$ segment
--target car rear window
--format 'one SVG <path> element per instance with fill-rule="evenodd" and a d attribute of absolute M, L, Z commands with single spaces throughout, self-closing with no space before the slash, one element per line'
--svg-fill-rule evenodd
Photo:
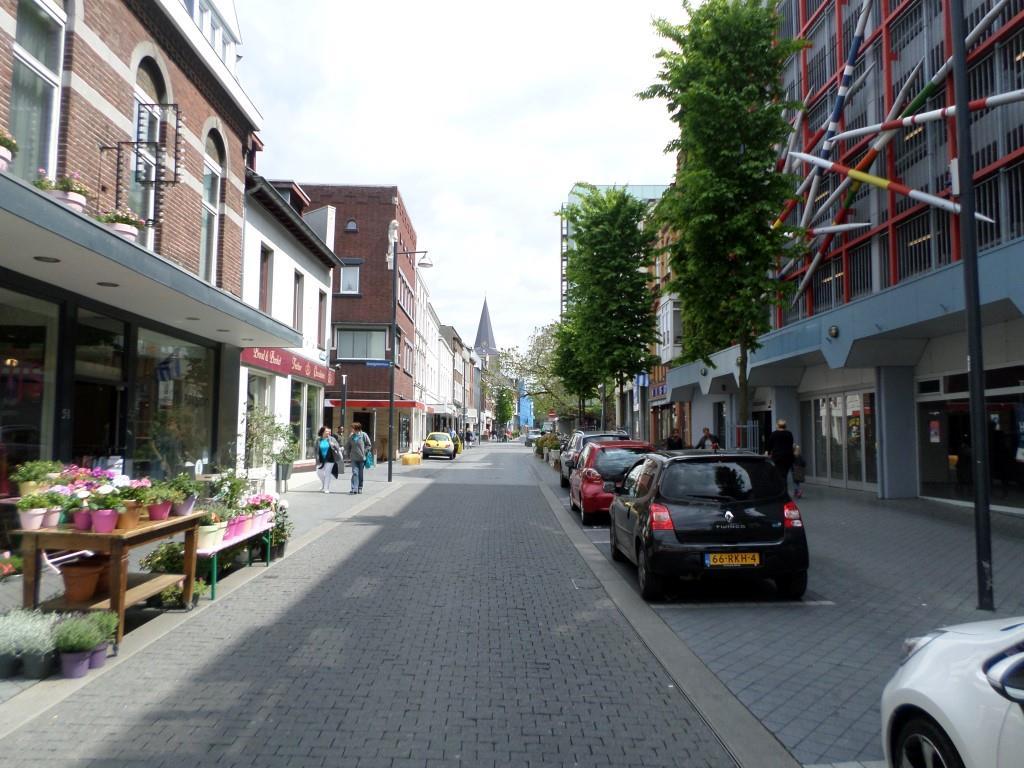
<path fill-rule="evenodd" d="M 621 480 L 630 467 L 634 465 L 639 457 L 649 452 L 646 448 L 638 447 L 634 448 L 611 448 L 599 451 L 595 461 L 594 468 L 607 480 Z"/>
<path fill-rule="evenodd" d="M 746 458 L 694 460 L 672 462 L 665 470 L 660 485 L 660 493 L 669 500 L 705 499 L 727 501 L 748 501 L 775 498 L 785 493 L 786 489 L 781 476 L 770 461 L 754 457 Z"/>
<path fill-rule="evenodd" d="M 430 433 L 427 438 L 428 440 L 437 441 L 441 441 L 450 440 L 450 436 L 445 433 Z"/>

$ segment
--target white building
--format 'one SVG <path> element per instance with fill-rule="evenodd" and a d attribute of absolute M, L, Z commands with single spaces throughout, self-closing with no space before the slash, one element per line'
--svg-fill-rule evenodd
<path fill-rule="evenodd" d="M 324 422 L 324 388 L 334 384 L 335 372 L 328 364 L 332 270 L 341 264 L 324 240 L 333 241 L 334 208 L 320 208 L 305 220 L 301 215 L 309 199 L 298 185 L 290 182 L 271 182 L 247 169 L 243 247 L 243 301 L 302 333 L 303 346 L 289 349 L 258 347 L 244 348 L 241 354 L 238 445 L 240 462 L 243 458 L 246 417 L 249 408 L 266 407 L 279 422 L 290 424 L 299 444 L 298 468 L 313 466 L 315 436 Z"/>
<path fill-rule="evenodd" d="M 437 404 L 434 410 L 433 429 L 447 429 L 455 424 L 456 413 L 453 396 L 454 380 L 454 360 L 452 347 L 446 340 L 440 330 L 441 323 L 438 323 L 438 334 L 434 345 L 438 351 L 438 397 Z M 436 313 L 433 318 L 437 318 Z"/>
<path fill-rule="evenodd" d="M 416 315 L 415 319 L 416 337 L 415 346 L 416 362 L 414 372 L 415 399 L 424 404 L 424 409 L 416 411 L 412 431 L 412 451 L 417 451 L 425 437 L 433 428 L 433 416 L 440 401 L 438 371 L 438 355 L 439 349 L 436 341 L 440 335 L 438 318 L 430 302 L 430 293 L 422 274 L 418 274 L 416 284 Z"/>

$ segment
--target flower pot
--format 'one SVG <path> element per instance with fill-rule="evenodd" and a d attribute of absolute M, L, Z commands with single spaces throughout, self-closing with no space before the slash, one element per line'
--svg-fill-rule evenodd
<path fill-rule="evenodd" d="M 18 483 L 19 494 L 23 497 L 37 493 L 40 489 L 41 483 L 37 481 L 24 481 Z"/>
<path fill-rule="evenodd" d="M 87 531 L 91 530 L 92 524 L 92 514 L 90 510 L 86 509 L 76 509 L 73 514 L 73 522 L 75 530 L 83 531 Z"/>
<path fill-rule="evenodd" d="M 119 512 L 116 527 L 120 530 L 133 530 L 138 527 L 140 519 L 141 507 L 137 501 L 125 501 L 123 509 Z"/>
<path fill-rule="evenodd" d="M 158 521 L 165 520 L 169 517 L 172 505 L 171 501 L 165 501 L 157 504 L 152 504 L 147 507 L 149 515 L 149 519 L 153 521 Z"/>
<path fill-rule="evenodd" d="M 18 510 L 20 527 L 24 530 L 36 530 L 42 527 L 43 520 L 47 513 L 45 508 Z"/>
<path fill-rule="evenodd" d="M 284 556 L 287 542 L 283 542 L 279 544 L 272 544 L 270 548 L 270 554 L 272 559 L 276 560 Z"/>
<path fill-rule="evenodd" d="M 291 475 L 293 466 L 291 463 L 287 464 L 275 463 L 275 479 L 279 481 L 285 481 L 289 480 Z"/>
<path fill-rule="evenodd" d="M 62 675 L 67 678 L 79 678 L 83 677 L 88 673 L 92 651 L 84 651 L 80 652 L 60 652 L 60 662 Z"/>
<path fill-rule="evenodd" d="M 5 172 L 8 170 L 9 166 L 13 159 L 13 155 L 7 147 L 0 146 L 0 172 Z"/>
<path fill-rule="evenodd" d="M 78 562 L 65 564 L 61 568 L 61 575 L 63 579 L 65 588 L 65 597 L 68 602 L 79 603 L 89 601 L 95 593 L 98 585 L 103 563 L 93 560 L 87 560 Z"/>
<path fill-rule="evenodd" d="M 22 654 L 21 658 L 22 666 L 22 675 L 26 678 L 40 680 L 47 678 L 53 673 L 55 658 L 55 652 L 49 652 L 45 653 L 30 653 Z"/>
<path fill-rule="evenodd" d="M 87 201 L 86 197 L 81 194 L 73 192 L 67 192 L 56 189 L 47 190 L 47 194 L 58 200 L 71 209 L 79 213 L 83 213 L 85 209 Z"/>
<path fill-rule="evenodd" d="M 136 241 L 138 234 L 138 228 L 132 225 L 119 222 L 107 223 L 107 227 L 123 238 L 132 242 Z"/>
<path fill-rule="evenodd" d="M 196 502 L 197 497 L 193 495 L 188 497 L 184 501 L 175 503 L 172 506 L 171 514 L 175 516 L 185 516 L 191 513 Z"/>
<path fill-rule="evenodd" d="M 200 549 L 211 549 L 221 544 L 225 537 L 227 526 L 226 522 L 209 525 L 202 525 L 198 527 L 198 532 L 197 547 Z"/>
<path fill-rule="evenodd" d="M 246 514 L 241 517 L 241 523 L 239 533 L 239 535 L 244 536 L 250 534 L 253 527 L 254 516 L 251 514 Z"/>
<path fill-rule="evenodd" d="M 48 509 L 43 519 L 42 526 L 44 528 L 56 527 L 60 524 L 62 513 L 62 509 L 58 507 L 52 509 Z"/>
<path fill-rule="evenodd" d="M 0 656 L 0 679 L 4 679 L 14 677 L 21 666 L 21 657 L 15 654 L 3 653 Z"/>
<path fill-rule="evenodd" d="M 116 510 L 112 509 L 93 510 L 92 519 L 92 531 L 95 533 L 110 533 L 115 529 L 118 519 L 118 514 Z"/>
<path fill-rule="evenodd" d="M 103 642 L 90 652 L 89 656 L 88 667 L 92 669 L 100 668 L 104 666 L 107 656 L 109 642 Z"/>

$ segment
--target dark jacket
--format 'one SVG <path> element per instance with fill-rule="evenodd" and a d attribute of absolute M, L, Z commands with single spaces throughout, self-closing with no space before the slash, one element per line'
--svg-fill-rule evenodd
<path fill-rule="evenodd" d="M 777 462 L 781 461 L 788 464 L 792 464 L 793 454 L 794 438 L 791 432 L 786 429 L 777 429 L 768 435 L 766 446 L 766 450 L 773 460 Z"/>
<path fill-rule="evenodd" d="M 317 468 L 321 467 L 325 463 L 333 463 L 332 472 L 332 476 L 337 478 L 339 473 L 339 467 L 342 463 L 342 448 L 335 438 L 332 434 L 328 439 L 329 443 L 327 457 L 322 457 L 320 451 L 320 440 L 323 438 L 317 438 L 315 442 L 316 458 L 316 464 Z"/>

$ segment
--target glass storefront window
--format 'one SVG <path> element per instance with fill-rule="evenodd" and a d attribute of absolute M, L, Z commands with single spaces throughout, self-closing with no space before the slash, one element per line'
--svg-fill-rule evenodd
<path fill-rule="evenodd" d="M 315 438 L 320 426 L 322 388 L 293 379 L 291 383 L 290 412 L 290 423 L 293 434 L 298 442 L 298 454 L 300 459 L 315 459 Z"/>
<path fill-rule="evenodd" d="M 209 463 L 212 446 L 214 387 L 214 351 L 209 348 L 140 327 L 138 334 L 134 412 L 134 475 L 148 475 L 159 478 L 172 476 L 190 466 Z"/>
<path fill-rule="evenodd" d="M 846 455 L 848 480 L 854 482 L 860 482 L 862 477 L 863 441 L 862 431 L 863 427 L 861 396 L 856 393 L 849 393 L 845 395 L 846 415 Z"/>
<path fill-rule="evenodd" d="M 0 496 L 12 495 L 15 490 L 9 476 L 18 464 L 29 460 L 53 458 L 53 439 L 59 310 L 57 305 L 0 288 Z"/>
<path fill-rule="evenodd" d="M 875 418 L 875 396 L 873 392 L 865 392 L 863 396 L 862 429 L 864 454 L 865 483 L 877 483 L 877 460 Z"/>
<path fill-rule="evenodd" d="M 305 441 L 304 455 L 306 459 L 315 459 L 316 436 L 320 426 L 321 414 L 320 399 L 321 387 L 306 384 Z"/>
<path fill-rule="evenodd" d="M 77 315 L 77 323 L 75 343 L 75 376 L 120 382 L 124 379 L 123 369 L 125 352 L 125 328 L 124 323 L 89 310 L 79 309 Z"/>

